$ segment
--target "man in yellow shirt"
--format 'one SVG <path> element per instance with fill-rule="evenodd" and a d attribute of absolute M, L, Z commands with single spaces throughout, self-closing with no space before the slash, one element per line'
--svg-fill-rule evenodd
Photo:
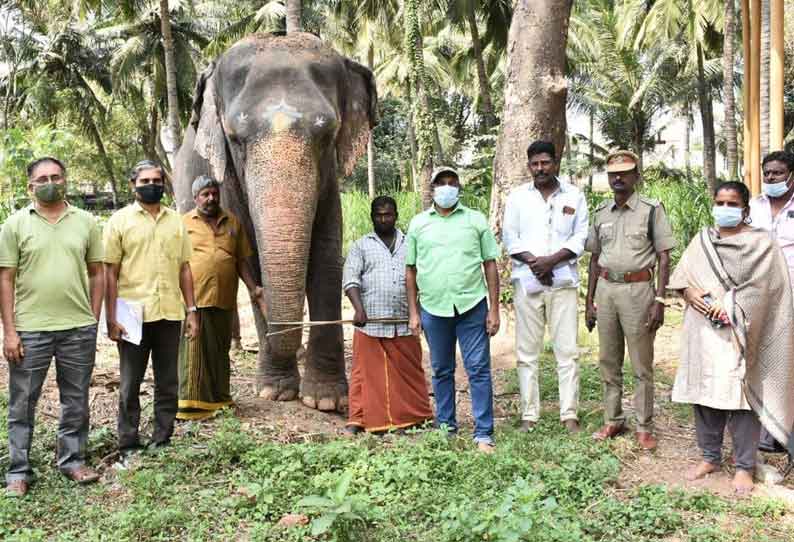
<path fill-rule="evenodd" d="M 183 222 L 193 248 L 190 264 L 193 277 L 200 324 L 198 338 L 182 340 L 179 358 L 179 407 L 177 419 L 202 419 L 210 416 L 217 410 L 232 403 L 229 382 L 230 359 L 229 354 L 233 329 L 232 323 L 236 302 L 239 279 L 243 281 L 252 298 L 264 315 L 263 289 L 256 284 L 249 259 L 253 254 L 249 240 L 237 217 L 220 207 L 220 185 L 214 178 L 200 175 L 193 183 L 192 191 L 196 208 L 183 216 Z"/>
<path fill-rule="evenodd" d="M 144 159 L 133 168 L 130 183 L 137 201 L 113 214 L 105 227 L 106 307 L 107 326 L 110 338 L 118 343 L 120 359 L 120 390 L 118 419 L 119 447 L 124 461 L 141 446 L 138 434 L 140 415 L 139 390 L 151 355 L 155 384 L 154 405 L 155 425 L 150 444 L 154 447 L 167 444 L 172 434 L 177 409 L 178 393 L 177 357 L 180 339 L 180 328 L 186 309 L 185 335 L 195 337 L 199 327 L 193 292 L 193 283 L 190 266 L 191 244 L 179 213 L 160 204 L 164 189 L 163 169 L 155 162 Z M 140 344 L 133 344 L 133 338 L 117 320 L 117 299 L 143 305 L 143 322 Z"/>

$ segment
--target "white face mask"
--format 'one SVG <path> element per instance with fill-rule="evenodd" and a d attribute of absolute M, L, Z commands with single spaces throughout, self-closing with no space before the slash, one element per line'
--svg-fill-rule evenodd
<path fill-rule="evenodd" d="M 743 213 L 744 209 L 736 207 L 720 206 L 715 205 L 712 209 L 712 214 L 716 225 L 720 227 L 729 228 L 735 227 L 741 223 L 743 219 Z"/>
<path fill-rule="evenodd" d="M 791 178 L 791 173 L 785 181 L 776 183 L 762 183 L 762 190 L 767 197 L 776 198 L 783 196 L 790 188 L 788 183 Z"/>
<path fill-rule="evenodd" d="M 442 185 L 435 187 L 433 197 L 434 202 L 442 209 L 449 209 L 455 206 L 459 199 L 459 187 L 448 185 Z"/>

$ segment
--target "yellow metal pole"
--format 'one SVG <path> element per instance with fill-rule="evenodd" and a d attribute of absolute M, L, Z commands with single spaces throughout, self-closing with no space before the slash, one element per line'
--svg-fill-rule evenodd
<path fill-rule="evenodd" d="M 761 30 L 761 0 L 752 0 L 751 21 L 751 77 L 750 108 L 751 130 L 751 153 L 749 167 L 751 179 L 751 191 L 753 195 L 759 194 L 761 190 L 760 165 L 761 158 L 760 153 L 760 62 Z"/>
<path fill-rule="evenodd" d="M 743 74 L 742 99 L 743 99 L 743 163 L 744 183 L 753 189 L 750 174 L 752 133 L 751 128 L 751 75 L 752 67 L 750 9 L 750 0 L 742 0 L 741 12 L 742 16 L 743 60 L 744 65 Z"/>
<path fill-rule="evenodd" d="M 770 7 L 771 36 L 770 43 L 770 150 L 779 150 L 783 148 L 784 131 L 784 0 L 771 0 Z"/>

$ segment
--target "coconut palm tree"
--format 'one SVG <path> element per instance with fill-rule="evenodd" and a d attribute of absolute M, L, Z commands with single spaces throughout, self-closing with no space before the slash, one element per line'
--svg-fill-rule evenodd
<path fill-rule="evenodd" d="M 647 14 L 643 0 L 627 0 L 617 7 L 609 0 L 589 0 L 575 5 L 570 24 L 568 59 L 571 87 L 568 103 L 569 107 L 593 114 L 596 124 L 612 146 L 631 148 L 639 157 L 642 164 L 644 151 L 653 146 L 651 135 L 654 121 L 684 90 L 685 82 L 679 79 L 679 61 L 684 51 L 678 42 L 638 40 Z"/>
<path fill-rule="evenodd" d="M 713 112 L 712 84 L 709 77 L 714 71 L 718 57 L 720 31 L 723 27 L 724 6 L 721 0 L 657 0 L 648 12 L 637 38 L 638 43 L 653 43 L 662 40 L 674 41 L 684 48 L 685 55 L 682 59 L 682 77 L 693 76 L 697 82 L 697 94 L 703 130 L 703 170 L 709 187 L 713 190 L 716 186 L 716 143 Z"/>

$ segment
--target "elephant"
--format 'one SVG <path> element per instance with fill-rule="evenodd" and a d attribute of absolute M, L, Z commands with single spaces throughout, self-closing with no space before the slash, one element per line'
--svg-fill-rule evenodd
<path fill-rule="evenodd" d="M 253 309 L 260 344 L 256 383 L 260 398 L 283 401 L 301 398 L 305 405 L 322 411 L 343 410 L 347 402 L 343 335 L 341 325 L 311 327 L 302 380 L 295 356 L 301 345 L 301 330 L 268 337 L 268 322 L 302 321 L 304 302 L 308 300 L 310 319 L 314 320 L 341 320 L 342 266 L 342 216 L 338 175 L 350 175 L 356 162 L 365 151 L 371 129 L 377 124 L 377 90 L 371 70 L 339 54 L 313 34 L 298 32 L 285 35 L 255 34 L 245 37 L 226 50 L 202 72 L 197 83 L 190 122 L 175 160 L 173 185 L 177 205 L 183 213 L 193 207 L 191 184 L 197 175 L 207 174 L 221 181 L 222 205 L 237 215 L 254 245 L 253 267 L 263 286 L 267 315 Z M 285 329 L 270 325 L 270 331 Z"/>

